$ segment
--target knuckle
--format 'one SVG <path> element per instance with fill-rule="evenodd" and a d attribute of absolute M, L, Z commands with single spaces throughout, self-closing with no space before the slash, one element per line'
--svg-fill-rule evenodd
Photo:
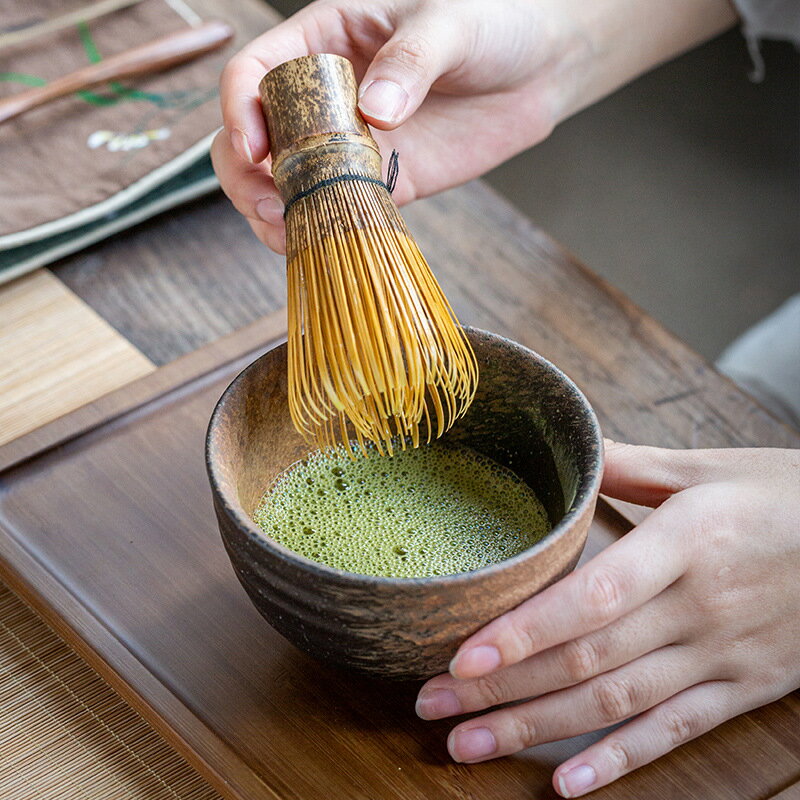
<path fill-rule="evenodd" d="M 716 485 L 704 484 L 691 487 L 680 496 L 683 512 L 691 511 L 690 523 L 684 527 L 682 534 L 683 541 L 689 546 L 696 558 L 713 563 L 717 562 L 721 556 L 729 551 L 731 541 L 737 539 L 737 532 L 741 526 L 740 498 L 726 485 Z"/>
<path fill-rule="evenodd" d="M 618 776 L 626 773 L 634 769 L 635 763 L 633 755 L 629 748 L 628 743 L 620 739 L 614 739 L 608 742 L 607 751 L 607 756 L 613 768 L 614 774 Z"/>
<path fill-rule="evenodd" d="M 211 162 L 215 164 L 215 168 L 220 183 L 220 187 L 224 194 L 239 213 L 244 213 L 237 202 L 235 189 L 236 185 L 235 181 L 232 181 L 228 175 L 224 175 L 220 176 L 224 169 L 221 163 L 222 159 L 220 158 Z M 254 215 L 248 214 L 244 214 L 249 218 Z"/>
<path fill-rule="evenodd" d="M 223 110 L 233 98 L 235 94 L 235 89 L 238 77 L 242 71 L 244 60 L 243 54 L 239 53 L 231 58 L 226 64 L 220 73 L 219 84 L 220 94 Z"/>
<path fill-rule="evenodd" d="M 638 693 L 634 686 L 631 682 L 614 678 L 606 678 L 597 681 L 593 691 L 595 705 L 598 710 L 602 720 L 608 723 L 614 723 L 626 719 L 636 712 L 637 708 Z"/>
<path fill-rule="evenodd" d="M 788 678 L 785 670 L 776 670 L 766 677 L 765 680 L 753 687 L 753 693 L 758 705 L 765 705 L 780 699 L 792 691 L 794 687 L 792 680 Z"/>
<path fill-rule="evenodd" d="M 534 633 L 523 619 L 515 615 L 508 615 L 507 620 L 507 628 L 502 639 L 505 645 L 502 649 L 505 655 L 504 659 L 510 663 L 519 661 L 535 652 L 538 647 Z"/>
<path fill-rule="evenodd" d="M 519 714 L 513 718 L 514 731 L 513 732 L 518 749 L 522 749 L 534 745 L 537 741 L 537 731 L 534 722 L 530 716 L 526 714 Z"/>
<path fill-rule="evenodd" d="M 224 96 L 231 81 L 237 70 L 239 56 L 235 55 L 224 66 L 220 74 L 219 84 L 221 92 Z"/>
<path fill-rule="evenodd" d="M 704 503 L 698 509 L 692 520 L 692 526 L 691 535 L 705 546 L 705 551 L 710 554 L 725 552 L 722 548 L 726 546 L 730 537 L 728 510 L 730 504 L 726 498 L 724 502 L 719 502 L 707 490 L 704 494 Z"/>
<path fill-rule="evenodd" d="M 673 747 L 679 745 L 697 737 L 702 731 L 702 722 L 697 714 L 675 709 L 667 709 L 663 712 L 661 724 L 667 735 L 669 741 Z"/>
<path fill-rule="evenodd" d="M 667 490 L 671 494 L 676 494 L 708 480 L 714 461 L 709 461 L 707 456 L 703 455 L 697 451 L 677 451 L 659 448 L 648 448 L 658 480 Z"/>
<path fill-rule="evenodd" d="M 742 603 L 742 599 L 739 592 L 734 590 L 715 592 L 708 600 L 709 610 L 718 627 L 724 629 L 723 625 L 729 620 L 735 620 L 741 615 Z"/>
<path fill-rule="evenodd" d="M 237 185 L 235 180 L 232 180 L 229 175 L 225 181 L 220 180 L 220 187 L 225 195 L 234 207 L 238 213 L 250 220 L 259 220 L 253 209 L 253 204 L 244 200 L 239 194 Z"/>
<path fill-rule="evenodd" d="M 731 669 L 730 674 L 731 678 L 748 687 L 752 696 L 758 699 L 758 704 L 763 705 L 781 697 L 793 688 L 784 664 L 779 663 L 763 662 L 758 653 L 758 648 L 748 647 L 730 648 L 727 663 Z"/>
<path fill-rule="evenodd" d="M 690 464 L 682 463 L 664 462 L 662 458 L 662 471 L 661 480 L 663 484 L 671 494 L 676 494 L 690 487 L 698 481 L 696 476 L 697 470 Z"/>
<path fill-rule="evenodd" d="M 224 159 L 224 152 L 225 143 L 222 137 L 226 135 L 223 131 L 219 131 L 212 141 L 212 144 L 210 150 L 210 156 L 216 170 L 217 169 L 220 161 Z"/>
<path fill-rule="evenodd" d="M 712 624 L 715 630 L 725 631 L 731 628 L 731 624 L 741 617 L 742 600 L 741 593 L 737 589 L 718 585 L 714 583 L 709 586 L 699 589 L 693 599 L 694 613 L 702 625 Z"/>
<path fill-rule="evenodd" d="M 585 588 L 586 606 L 593 618 L 600 624 L 608 623 L 617 617 L 623 606 L 625 587 L 623 578 L 607 568 L 591 571 L 585 580 Z"/>
<path fill-rule="evenodd" d="M 428 40 L 418 34 L 409 33 L 390 42 L 385 53 L 385 58 L 389 60 L 404 70 L 410 72 L 416 76 L 422 77 L 426 70 L 426 66 L 431 48 Z"/>
<path fill-rule="evenodd" d="M 601 658 L 597 648 L 588 638 L 570 640 L 563 646 L 562 655 L 562 664 L 565 675 L 572 683 L 580 683 L 592 677 L 601 671 Z"/>
<path fill-rule="evenodd" d="M 473 686 L 481 703 L 486 707 L 498 705 L 505 703 L 508 699 L 507 694 L 503 685 L 495 679 L 493 675 L 484 676 L 475 680 Z"/>

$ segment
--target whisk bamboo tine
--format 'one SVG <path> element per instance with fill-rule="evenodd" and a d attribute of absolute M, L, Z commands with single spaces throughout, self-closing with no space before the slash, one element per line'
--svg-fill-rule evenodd
<path fill-rule="evenodd" d="M 443 434 L 465 413 L 473 398 L 478 378 L 477 361 L 454 314 L 381 179 L 381 160 L 377 146 L 356 107 L 356 84 L 350 62 L 336 55 L 313 55 L 282 64 L 264 76 L 260 87 L 271 145 L 273 176 L 287 206 L 287 287 L 289 319 L 289 407 L 296 429 L 321 448 L 343 442 L 353 454 L 353 441 L 365 456 L 371 440 L 380 455 L 393 453 L 395 445 L 418 447 L 423 431 L 426 442 Z"/>

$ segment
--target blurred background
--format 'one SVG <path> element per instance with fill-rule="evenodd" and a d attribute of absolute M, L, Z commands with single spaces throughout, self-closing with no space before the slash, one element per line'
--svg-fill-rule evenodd
<path fill-rule="evenodd" d="M 548 140 L 490 172 L 486 180 L 521 210 L 703 355 L 714 360 L 728 342 L 800 289 L 800 55 L 791 44 L 766 42 L 761 46 L 767 74 L 757 85 L 748 78 L 753 67 L 744 39 L 738 31 L 732 31 L 654 71 L 561 125 Z M 307 3 L 298 0 L 273 0 L 272 4 L 287 16 Z"/>

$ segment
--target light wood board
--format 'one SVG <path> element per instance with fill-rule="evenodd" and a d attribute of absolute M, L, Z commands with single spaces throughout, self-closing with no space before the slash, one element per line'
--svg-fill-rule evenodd
<path fill-rule="evenodd" d="M 0 444 L 10 441 L 152 371 L 154 364 L 45 268 L 0 287 Z"/>

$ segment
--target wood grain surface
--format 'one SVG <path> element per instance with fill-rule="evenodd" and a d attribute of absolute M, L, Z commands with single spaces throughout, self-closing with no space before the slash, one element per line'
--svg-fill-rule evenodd
<path fill-rule="evenodd" d="M 286 306 L 285 260 L 259 243 L 247 224 L 220 192 L 206 199 L 183 206 L 60 262 L 54 271 L 61 280 L 105 318 L 113 321 L 115 328 L 159 366 Z"/>
<path fill-rule="evenodd" d="M 81 411 L 50 425 L 63 443 L 4 471 L 0 510 L 0 552 L 5 579 L 31 602 L 179 748 L 225 796 L 239 798 L 410 798 L 548 797 L 551 768 L 597 736 L 579 737 L 474 767 L 452 764 L 443 747 L 447 723 L 423 723 L 412 712 L 417 684 L 392 685 L 355 678 L 312 661 L 287 643 L 262 620 L 239 587 L 216 530 L 202 459 L 204 431 L 214 402 L 235 373 L 264 348 L 252 351 L 253 331 L 246 330 L 211 348 L 228 363 L 210 371 L 198 370 L 200 352 L 142 380 L 148 402 L 118 405 L 105 423 L 87 429 Z M 727 799 L 735 786 L 739 797 L 765 797 L 791 783 L 800 767 L 800 699 L 793 696 L 735 720 L 656 763 L 597 793 L 597 797 L 624 798 L 683 796 Z M 618 516 L 602 508 L 595 521 L 586 558 L 626 531 Z M 732 766 L 754 749 L 767 752 L 771 769 L 732 771 Z M 124 389 L 105 400 L 109 409 L 125 400 Z"/>
<path fill-rule="evenodd" d="M 785 789 L 777 794 L 772 796 L 769 800 L 800 800 L 800 781 L 789 786 Z"/>
<path fill-rule="evenodd" d="M 462 322 L 510 336 L 553 361 L 576 381 L 594 405 L 607 437 L 670 447 L 799 446 L 800 434 L 782 424 L 692 350 L 598 276 L 481 182 L 476 182 L 404 208 L 404 216 Z M 283 306 L 285 299 L 284 260 L 262 246 L 223 196 L 216 195 L 116 237 L 114 241 L 65 260 L 56 274 L 156 363 L 164 363 Z"/>
<path fill-rule="evenodd" d="M 201 424 L 229 373 L 203 380 L 192 360 L 204 351 L 132 385 L 133 405 L 152 399 L 141 411 L 125 415 L 126 396 L 118 393 L 20 441 L 8 464 L 67 435 L 72 425 L 86 434 L 4 474 L 12 490 L 1 499 L 6 528 L 24 535 L 36 558 L 7 537 L 26 575 L 38 574 L 37 582 L 15 580 L 14 586 L 47 612 L 51 621 L 229 797 L 548 797 L 549 772 L 579 741 L 544 746 L 499 762 L 469 768 L 450 763 L 443 748 L 446 724 L 418 722 L 411 711 L 414 687 L 386 688 L 353 680 L 310 662 L 271 632 L 245 600 L 216 541 L 201 463 Z M 776 421 L 678 341 L 480 184 L 472 184 L 407 210 L 410 224 L 464 321 L 506 333 L 551 358 L 578 382 L 595 406 L 607 433 L 618 438 L 677 446 L 798 445 L 798 435 Z M 58 274 L 155 360 L 166 361 L 279 306 L 284 282 L 279 259 L 262 248 L 223 199 L 217 197 L 141 227 L 67 262 Z M 596 795 L 600 797 L 767 797 L 786 790 L 800 777 L 800 702 L 796 694 L 732 721 Z M 58 525 L 59 537 L 75 546 L 82 526 L 103 542 L 103 558 L 61 558 L 41 529 L 48 510 L 25 501 L 45 477 L 62 476 L 81 491 L 98 485 L 97 517 Z M 588 556 L 626 529 L 605 506 L 592 532 Z M 234 358 L 234 339 L 211 346 L 220 360 Z M 110 535 L 115 512 L 123 509 L 127 538 Z M 133 571 L 119 579 L 108 568 L 109 552 Z M 87 607 L 108 618 L 100 631 L 86 617 Z M 40 565 L 58 567 L 58 580 Z M 176 614 L 181 630 L 169 627 Z M 765 754 L 757 766 L 751 754 Z M 166 554 L 171 543 L 180 554 Z"/>

